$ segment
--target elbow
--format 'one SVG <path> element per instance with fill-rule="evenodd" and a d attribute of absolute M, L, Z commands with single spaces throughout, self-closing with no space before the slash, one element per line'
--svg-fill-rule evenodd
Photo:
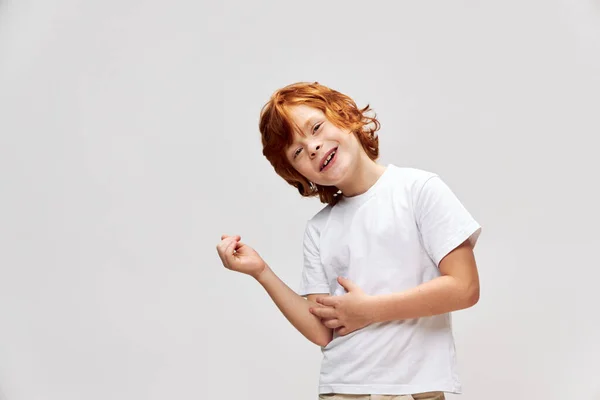
<path fill-rule="evenodd" d="M 331 340 L 329 340 L 323 336 L 319 337 L 308 338 L 311 342 L 321 347 L 324 347 L 328 345 L 330 341 Z"/>
<path fill-rule="evenodd" d="M 479 284 L 474 284 L 469 286 L 467 290 L 465 292 L 465 308 L 473 307 L 473 306 L 477 304 L 480 298 L 480 289 Z"/>
<path fill-rule="evenodd" d="M 333 331 L 330 329 L 328 329 L 319 333 L 321 334 L 313 340 L 311 341 L 321 347 L 325 347 L 332 341 L 333 335 Z"/>

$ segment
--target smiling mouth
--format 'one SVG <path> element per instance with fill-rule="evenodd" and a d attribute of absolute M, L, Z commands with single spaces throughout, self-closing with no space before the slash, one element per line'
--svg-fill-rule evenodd
<path fill-rule="evenodd" d="M 328 156 L 325 160 L 321 166 L 320 171 L 323 171 L 327 166 L 332 161 L 335 156 L 337 152 L 337 148 L 335 148 Z"/>

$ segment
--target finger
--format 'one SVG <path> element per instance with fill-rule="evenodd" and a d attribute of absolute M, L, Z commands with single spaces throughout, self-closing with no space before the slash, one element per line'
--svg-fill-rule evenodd
<path fill-rule="evenodd" d="M 344 336 L 351 332 L 350 331 L 348 328 L 347 328 L 343 326 L 341 328 L 337 330 L 337 332 L 340 336 Z"/>
<path fill-rule="evenodd" d="M 243 250 L 246 245 L 246 244 L 239 241 L 239 238 L 236 244 L 235 251 L 238 253 L 243 252 Z"/>
<path fill-rule="evenodd" d="M 340 276 L 337 280 L 338 280 L 339 284 L 345 288 L 347 292 L 349 292 L 359 287 L 355 284 L 355 283 L 344 277 Z"/>
<path fill-rule="evenodd" d="M 226 263 L 224 250 L 225 252 L 225 247 L 228 243 L 227 241 L 223 240 L 216 246 L 217 252 L 223 264 L 225 264 Z"/>
<path fill-rule="evenodd" d="M 226 248 L 225 251 L 225 255 L 230 258 L 234 256 L 235 254 L 235 250 L 237 245 L 237 241 L 236 240 L 232 240 Z"/>
<path fill-rule="evenodd" d="M 234 239 L 231 237 L 226 238 L 228 239 L 224 239 L 217 245 L 217 249 L 221 257 L 222 256 L 225 254 L 227 248 L 231 243 Z"/>
<path fill-rule="evenodd" d="M 236 244 L 235 239 L 234 241 L 233 239 L 226 242 L 226 247 L 224 244 L 221 248 L 220 253 L 221 259 L 225 267 L 229 269 L 232 269 L 232 264 L 235 260 L 234 254 L 233 254 Z"/>
<path fill-rule="evenodd" d="M 237 241 L 233 250 L 233 257 L 237 257 L 247 255 L 246 250 L 249 247 L 245 245 L 247 244 Z"/>
<path fill-rule="evenodd" d="M 333 298 L 336 296 L 329 296 L 325 297 L 317 297 L 316 300 L 317 303 L 327 306 L 332 307 L 336 304 L 336 300 Z"/>
<path fill-rule="evenodd" d="M 228 247 L 230 243 L 235 243 L 239 240 L 239 236 L 229 236 L 228 238 L 223 241 L 228 244 L 225 246 Z"/>
<path fill-rule="evenodd" d="M 229 237 L 238 238 L 239 241 L 241 238 L 241 236 L 237 235 L 231 236 L 224 234 L 221 236 L 221 240 L 223 240 L 229 238 Z"/>
<path fill-rule="evenodd" d="M 342 325 L 339 320 L 335 319 L 330 319 L 332 320 L 327 320 L 322 323 L 327 327 L 332 329 L 336 329 L 342 326 Z"/>
<path fill-rule="evenodd" d="M 337 317 L 335 309 L 328 307 L 312 307 L 314 308 L 310 308 L 310 312 L 314 315 L 320 318 L 329 318 L 327 319 L 335 318 Z"/>
<path fill-rule="evenodd" d="M 217 247 L 221 249 L 224 249 L 232 239 L 232 237 L 225 235 L 223 235 L 221 240 L 218 244 Z"/>

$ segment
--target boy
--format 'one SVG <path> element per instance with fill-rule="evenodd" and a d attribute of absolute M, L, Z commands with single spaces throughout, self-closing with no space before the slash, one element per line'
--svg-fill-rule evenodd
<path fill-rule="evenodd" d="M 240 241 L 242 237 L 223 235 L 216 249 L 225 267 L 253 276 L 266 290 L 285 317 L 309 340 L 322 347 L 323 357 L 319 389 L 320 399 L 444 399 L 444 392 L 460 393 L 461 389 L 457 375 L 450 312 L 474 306 L 479 299 L 479 280 L 473 250 L 482 229 L 449 188 L 436 174 L 416 169 L 377 165 L 379 121 L 374 117 L 368 117 L 369 106 L 359 110 L 351 98 L 315 82 L 293 84 L 276 91 L 262 110 L 260 124 L 264 154 L 277 173 L 304 196 L 318 196 L 326 206 L 308 221 L 304 236 L 304 266 L 298 294 L 285 285 L 255 250 Z"/>

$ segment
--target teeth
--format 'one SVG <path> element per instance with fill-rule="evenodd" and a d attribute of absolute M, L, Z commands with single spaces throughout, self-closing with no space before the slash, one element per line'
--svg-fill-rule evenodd
<path fill-rule="evenodd" d="M 331 160 L 335 153 L 335 151 L 331 153 L 325 161 L 323 165 L 323 168 L 328 165 L 329 161 Z"/>

